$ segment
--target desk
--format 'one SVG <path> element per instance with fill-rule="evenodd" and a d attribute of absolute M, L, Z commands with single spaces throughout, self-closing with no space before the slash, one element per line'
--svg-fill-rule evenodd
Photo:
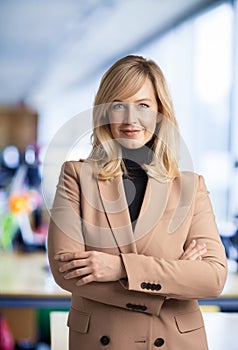
<path fill-rule="evenodd" d="M 47 260 L 45 252 L 31 253 L 15 253 L 0 252 L 0 307 L 8 312 L 9 322 L 14 334 L 16 340 L 24 338 L 35 339 L 37 336 L 35 329 L 38 326 L 33 327 L 34 315 L 31 315 L 31 309 L 69 309 L 70 305 L 70 293 L 65 291 L 56 285 L 50 272 L 47 266 Z M 227 282 L 222 295 L 218 299 L 201 300 L 199 304 L 214 304 L 220 306 L 222 310 L 227 310 L 238 311 L 238 274 L 229 274 Z M 218 329 L 220 330 L 224 327 L 230 331 L 226 334 L 236 335 L 234 327 L 238 327 L 229 321 L 229 327 L 227 321 L 217 321 Z M 25 320 L 19 315 L 21 328 L 17 322 L 16 315 L 24 313 Z M 232 350 L 236 348 L 224 346 L 222 350 L 227 349 Z M 224 335 L 224 331 L 218 333 L 218 339 Z M 220 350 L 219 347 L 212 348 L 208 350 Z M 221 323 L 225 322 L 225 326 Z M 213 323 L 210 321 L 210 325 Z"/>
<path fill-rule="evenodd" d="M 31 253 L 15 253 L 0 252 L 0 307 L 16 307 L 51 308 L 69 308 L 70 304 L 70 293 L 62 289 L 55 283 L 51 274 L 47 268 L 47 260 L 45 252 Z M 220 306 L 223 311 L 238 311 L 238 274 L 233 273 L 228 275 L 226 284 L 222 294 L 219 298 L 201 300 L 198 302 L 202 305 L 212 305 L 212 304 Z"/>
<path fill-rule="evenodd" d="M 30 253 L 16 253 L 0 252 L 0 307 L 21 307 L 44 308 L 69 308 L 70 302 L 70 293 L 60 288 L 54 281 L 50 272 L 49 272 L 46 255 L 44 252 Z"/>
<path fill-rule="evenodd" d="M 202 305 L 215 305 L 219 306 L 222 311 L 234 312 L 238 312 L 238 274 L 236 273 L 229 273 L 227 277 L 227 280 L 222 293 L 218 298 L 199 300 L 199 304 Z"/>

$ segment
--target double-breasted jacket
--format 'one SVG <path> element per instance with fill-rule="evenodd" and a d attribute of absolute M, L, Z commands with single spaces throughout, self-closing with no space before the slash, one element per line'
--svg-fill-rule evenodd
<path fill-rule="evenodd" d="M 149 176 L 142 206 L 134 231 L 132 227 L 121 175 L 109 180 L 98 180 L 89 163 L 82 161 L 68 161 L 63 164 L 52 209 L 48 237 L 48 252 L 51 269 L 57 284 L 72 293 L 72 301 L 68 319 L 69 333 L 69 350 L 92 350 L 101 349 L 124 350 L 150 350 L 160 348 L 164 350 L 208 350 L 203 320 L 197 299 L 215 297 L 221 293 L 226 279 L 226 257 L 218 232 L 208 192 L 204 183 L 203 177 L 191 172 L 181 172 L 180 176 L 168 183 L 161 183 Z M 121 256 L 128 278 L 113 282 L 93 282 L 83 286 L 76 286 L 77 279 L 66 280 L 58 270 L 62 263 L 54 259 L 54 255 L 69 252 L 76 252 L 82 250 L 96 250 Z M 180 260 L 181 255 L 194 238 L 200 243 L 206 243 L 207 251 L 203 259 L 194 261 Z"/>

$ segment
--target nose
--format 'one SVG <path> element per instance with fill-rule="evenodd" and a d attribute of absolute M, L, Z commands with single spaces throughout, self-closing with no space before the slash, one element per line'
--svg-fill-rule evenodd
<path fill-rule="evenodd" d="M 132 104 L 128 104 L 124 114 L 124 118 L 123 122 L 126 124 L 133 124 L 137 123 L 137 114 L 135 108 L 136 107 Z"/>

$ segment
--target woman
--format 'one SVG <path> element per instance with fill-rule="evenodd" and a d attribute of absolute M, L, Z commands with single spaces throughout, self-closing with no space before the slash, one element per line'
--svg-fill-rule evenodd
<path fill-rule="evenodd" d="M 178 129 L 165 80 L 159 67 L 152 61 L 139 56 L 127 56 L 116 62 L 104 75 L 95 99 L 93 117 L 94 124 L 92 153 L 85 161 L 67 162 L 63 165 L 51 214 L 48 242 L 49 259 L 53 275 L 59 285 L 72 293 L 72 302 L 68 322 L 69 330 L 69 349 L 74 350 L 111 349 L 115 350 L 160 349 L 208 350 L 202 315 L 197 302 L 198 298 L 217 297 L 222 291 L 226 276 L 226 257 L 216 226 L 210 201 L 203 177 L 191 172 L 180 172 L 178 168 Z"/>

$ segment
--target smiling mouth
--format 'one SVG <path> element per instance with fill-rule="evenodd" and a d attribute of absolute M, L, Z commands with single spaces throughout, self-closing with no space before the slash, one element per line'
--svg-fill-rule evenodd
<path fill-rule="evenodd" d="M 142 132 L 142 129 L 132 129 L 134 130 L 130 129 L 122 129 L 121 131 L 125 136 L 130 137 L 134 137 L 138 135 L 138 134 Z"/>

